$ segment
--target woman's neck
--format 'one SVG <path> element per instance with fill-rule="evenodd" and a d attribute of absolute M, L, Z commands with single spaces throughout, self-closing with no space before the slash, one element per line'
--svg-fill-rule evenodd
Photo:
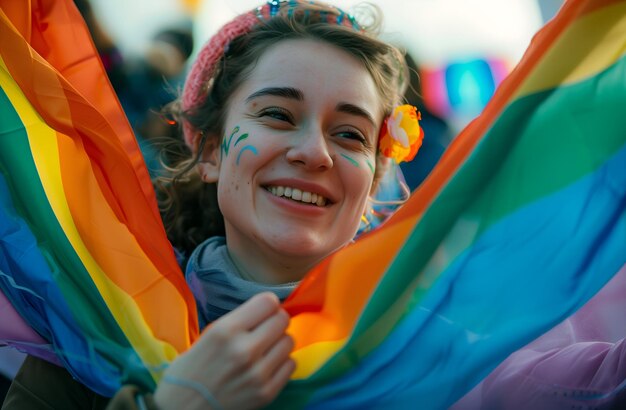
<path fill-rule="evenodd" d="M 227 248 L 230 256 L 234 264 L 237 268 L 242 278 L 249 281 L 266 284 L 281 284 L 297 282 L 301 280 L 320 260 L 306 260 L 299 256 L 290 257 L 283 255 L 272 255 L 271 252 L 264 252 L 257 248 L 251 249 L 246 249 L 245 252 L 239 252 L 239 247 L 229 245 L 227 240 Z"/>

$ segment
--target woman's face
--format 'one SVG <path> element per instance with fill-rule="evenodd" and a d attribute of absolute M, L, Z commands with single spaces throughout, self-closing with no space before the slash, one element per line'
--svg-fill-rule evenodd
<path fill-rule="evenodd" d="M 373 180 L 378 132 L 382 119 L 380 99 L 373 80 L 363 65 L 348 53 L 327 43 L 311 40 L 286 40 L 270 47 L 262 56 L 249 77 L 231 98 L 221 145 L 214 153 L 213 178 L 217 178 L 219 204 L 224 217 L 229 252 L 244 275 L 254 280 L 273 283 L 298 280 L 316 263 L 351 240 L 356 233 Z"/>

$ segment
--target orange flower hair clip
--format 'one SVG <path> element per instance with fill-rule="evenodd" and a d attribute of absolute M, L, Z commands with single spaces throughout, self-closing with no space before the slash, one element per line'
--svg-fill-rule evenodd
<path fill-rule="evenodd" d="M 384 121 L 379 134 L 379 150 L 385 156 L 394 159 L 396 163 L 412 160 L 421 146 L 424 134 L 423 130 L 420 126 L 421 114 L 414 106 L 406 104 L 395 107 L 391 115 L 390 114 Z"/>

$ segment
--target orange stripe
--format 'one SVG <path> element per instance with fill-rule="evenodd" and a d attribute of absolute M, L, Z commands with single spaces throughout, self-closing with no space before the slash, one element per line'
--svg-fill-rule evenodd
<path fill-rule="evenodd" d="M 174 346 L 178 352 L 183 352 L 190 345 L 188 324 L 186 319 L 190 310 L 195 310 L 195 304 L 186 304 L 183 296 L 189 288 L 183 283 L 179 283 L 179 287 L 173 286 L 155 267 L 146 257 L 135 238 L 123 223 L 117 220 L 104 199 L 97 182 L 91 170 L 91 165 L 83 150 L 80 140 L 74 140 L 57 132 L 59 161 L 64 193 L 75 226 L 90 254 L 108 278 L 125 293 L 131 296 L 139 307 L 145 320 L 157 339 L 166 341 Z M 174 258 L 171 249 L 166 249 L 170 257 Z M 167 300 L 168 304 L 163 304 L 163 300 Z"/>
<path fill-rule="evenodd" d="M 15 28 L 24 38 L 29 39 L 31 38 L 32 28 L 31 20 L 32 12 L 32 6 L 31 1 L 19 1 L 19 2 L 8 0 L 0 0 L 0 8 L 6 15 L 9 21 L 13 24 Z"/>

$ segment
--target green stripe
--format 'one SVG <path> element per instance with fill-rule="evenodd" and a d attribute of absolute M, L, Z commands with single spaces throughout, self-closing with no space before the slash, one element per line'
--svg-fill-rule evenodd
<path fill-rule="evenodd" d="M 111 314 L 91 278 L 61 227 L 49 203 L 34 162 L 25 127 L 4 91 L 0 87 L 0 170 L 5 175 L 16 210 L 25 220 L 36 237 L 42 253 L 47 259 L 57 285 L 63 294 L 66 302 L 72 312 L 74 318 L 67 320 L 77 322 L 85 334 L 96 345 L 107 339 L 107 348 L 112 348 L 114 343 L 118 344 L 120 351 L 110 360 L 116 360 L 121 365 L 128 363 L 130 350 L 136 364 L 142 363 L 124 334 Z M 138 373 L 136 367 L 129 376 L 136 382 L 149 388 L 154 384 L 149 374 L 142 368 Z"/>
<path fill-rule="evenodd" d="M 353 165 L 356 167 L 359 167 L 359 163 L 355 160 L 347 155 L 342 153 L 341 156 L 345 158 L 347 160 Z"/>
<path fill-rule="evenodd" d="M 563 188 L 595 170 L 616 153 L 626 140 L 626 87 L 613 87 L 609 85 L 623 83 L 626 70 L 626 59 L 622 58 L 618 63 L 596 77 L 562 90 L 543 92 L 522 99 L 511 107 L 511 113 L 498 122 L 492 131 L 494 137 L 472 161 L 479 163 L 483 161 L 493 161 L 494 157 L 507 155 L 507 151 L 511 149 L 506 160 L 495 164 L 497 173 L 477 202 L 468 211 L 486 214 L 479 233 L 508 214 L 529 203 Z M 507 147 L 501 140 L 505 139 L 507 130 L 512 130 L 512 138 L 518 141 L 514 147 Z M 512 202 L 502 201 L 491 203 L 490 198 L 510 198 Z M 470 183 L 480 187 L 480 180 L 473 179 L 467 174 Z M 515 129 L 516 124 L 521 123 L 525 128 Z M 523 121 L 526 115 L 533 115 L 528 121 Z"/>
<path fill-rule="evenodd" d="M 248 133 L 245 133 L 239 137 L 238 138 L 234 144 L 233 146 L 237 146 L 238 143 L 243 140 L 247 139 L 249 135 Z"/>
<path fill-rule="evenodd" d="M 626 71 L 626 59 L 623 58 L 603 72 L 582 82 L 557 89 L 530 95 L 514 102 L 509 106 L 482 140 L 471 156 L 430 207 L 381 282 L 356 327 L 354 335 L 346 347 L 330 360 L 299 389 L 296 383 L 292 388 L 301 394 L 325 379 L 335 377 L 353 368 L 356 357 L 365 355 L 377 346 L 393 329 L 406 312 L 420 302 L 444 269 L 454 261 L 454 257 L 448 258 L 447 265 L 428 271 L 428 264 L 438 245 L 447 241 L 450 247 L 449 252 L 454 256 L 468 248 L 477 236 L 510 213 L 530 203 L 565 187 L 596 169 L 626 143 L 626 115 L 622 114 L 626 103 L 626 92 L 622 74 Z M 468 230 L 454 230 L 463 224 Z"/>

